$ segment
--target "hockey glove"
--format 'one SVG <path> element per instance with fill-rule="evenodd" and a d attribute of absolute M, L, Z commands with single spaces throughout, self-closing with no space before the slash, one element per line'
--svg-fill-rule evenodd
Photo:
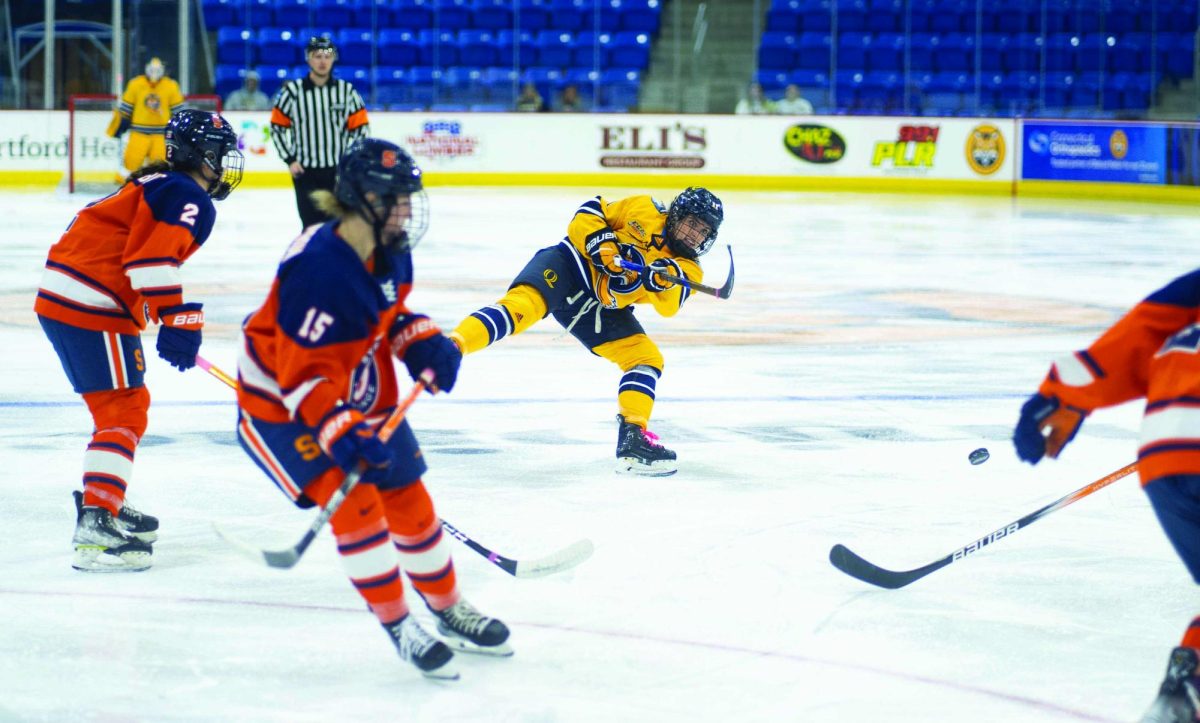
<path fill-rule="evenodd" d="M 1030 397 L 1022 407 L 1020 418 L 1014 431 L 1013 438 L 1018 457 L 1024 461 L 1035 465 L 1046 455 L 1053 459 L 1058 457 L 1063 448 L 1073 439 L 1087 414 L 1087 410 L 1069 406 L 1063 406 L 1057 398 L 1037 393 Z"/>
<path fill-rule="evenodd" d="M 592 264 L 600 271 L 610 276 L 624 276 L 628 273 L 619 263 L 621 256 L 621 250 L 615 234 L 610 227 L 605 226 L 586 237 L 585 244 L 585 249 Z"/>
<path fill-rule="evenodd" d="M 317 439 L 319 446 L 342 470 L 349 473 L 361 462 L 366 466 L 360 480 L 372 483 L 382 482 L 386 478 L 387 470 L 393 460 L 392 454 L 366 422 L 361 412 L 343 405 L 339 405 L 326 415 L 318 426 Z"/>
<path fill-rule="evenodd" d="M 159 330 L 156 347 L 160 357 L 181 371 L 186 371 L 195 365 L 202 338 L 202 329 L 204 321 L 201 303 L 194 302 L 173 306 L 165 307 L 158 310 L 161 326 Z"/>
<path fill-rule="evenodd" d="M 657 272 L 664 272 L 679 277 L 685 276 L 677 262 L 671 259 L 663 258 L 646 265 L 642 273 L 643 282 L 647 290 L 654 293 L 665 291 L 675 286 L 675 282 L 668 280 Z"/>
<path fill-rule="evenodd" d="M 434 374 L 434 382 L 428 390 L 431 394 L 439 391 L 450 392 L 454 386 L 462 358 L 461 350 L 424 314 L 403 314 L 393 324 L 389 333 L 394 354 L 403 361 L 413 379 L 418 380 L 424 369 L 431 369 Z"/>

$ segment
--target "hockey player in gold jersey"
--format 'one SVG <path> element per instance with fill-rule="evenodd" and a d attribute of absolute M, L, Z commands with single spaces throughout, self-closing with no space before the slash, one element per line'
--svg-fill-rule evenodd
<path fill-rule="evenodd" d="M 520 333 L 550 314 L 591 352 L 616 364 L 622 371 L 618 394 L 618 418 L 617 471 L 653 476 L 675 474 L 677 454 L 658 443 L 658 438 L 646 429 L 654 402 L 656 384 L 663 370 L 663 356 L 634 316 L 633 304 L 651 305 L 663 317 L 675 315 L 690 295 L 690 289 L 664 278 L 659 271 L 697 283 L 703 278 L 698 259 L 712 247 L 724 215 L 721 201 L 705 188 L 689 187 L 679 194 L 668 208 L 646 194 L 609 202 L 599 195 L 580 206 L 568 226 L 566 238 L 559 244 L 539 250 L 512 282 L 506 295 L 493 305 L 478 310 L 466 318 L 449 335 L 465 354 L 476 352 L 509 335 Z M 622 267 L 621 260 L 632 261 L 646 269 L 639 274 Z"/>
<path fill-rule="evenodd" d="M 152 58 L 145 67 L 145 73 L 130 80 L 116 109 L 107 131 L 109 137 L 118 138 L 127 130 L 131 131 L 123 157 L 124 166 L 132 172 L 151 162 L 165 160 L 164 130 L 172 114 L 183 106 L 184 99 L 177 81 L 165 75 L 165 68 L 160 58 Z"/>

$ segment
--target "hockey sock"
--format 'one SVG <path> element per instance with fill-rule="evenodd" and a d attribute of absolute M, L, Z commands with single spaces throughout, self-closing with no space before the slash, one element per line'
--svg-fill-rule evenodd
<path fill-rule="evenodd" d="M 618 395 L 619 412 L 625 417 L 626 421 L 645 428 L 649 420 L 654 403 L 657 383 L 663 367 L 663 358 L 655 343 L 644 334 L 636 334 L 594 347 L 593 352 L 619 366 L 624 372 L 620 381 Z"/>
<path fill-rule="evenodd" d="M 463 320 L 449 335 L 465 354 L 478 351 L 508 336 L 521 333 L 543 318 L 547 312 L 545 301 L 537 291 L 528 285 L 517 285 L 495 304 L 478 310 Z"/>
<path fill-rule="evenodd" d="M 123 506 L 126 489 L 132 474 L 135 450 L 146 427 L 146 411 L 149 405 L 149 393 L 144 387 L 87 393 L 82 396 L 93 417 L 95 429 L 84 456 L 83 484 L 84 488 L 83 505 L 105 508 L 115 516 Z"/>
<path fill-rule="evenodd" d="M 353 584 L 382 624 L 393 623 L 408 614 L 408 608 L 403 596 L 404 592 L 395 553 L 390 545 L 386 518 L 378 490 L 373 485 L 361 484 L 353 489 L 331 521 L 342 565 Z"/>
<path fill-rule="evenodd" d="M 460 595 L 448 540 L 444 537 L 440 521 L 434 512 L 432 502 L 422 482 L 417 482 L 399 490 L 389 490 L 382 493 L 393 544 L 400 553 L 400 563 L 413 585 L 432 609 L 442 610 L 458 602 Z"/>
<path fill-rule="evenodd" d="M 1200 616 L 1192 621 L 1184 635 L 1180 646 L 1187 647 L 1200 651 Z"/>

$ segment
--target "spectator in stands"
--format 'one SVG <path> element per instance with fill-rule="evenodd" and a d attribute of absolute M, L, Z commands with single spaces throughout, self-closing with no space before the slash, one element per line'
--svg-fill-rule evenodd
<path fill-rule="evenodd" d="M 778 114 L 791 115 L 811 115 L 814 111 L 812 104 L 801 96 L 798 86 L 794 84 L 790 84 L 786 86 L 784 98 L 774 103 L 774 112 Z"/>
<path fill-rule="evenodd" d="M 257 72 L 252 70 L 246 72 L 243 87 L 231 93 L 225 101 L 224 110 L 251 111 L 262 111 L 269 110 L 273 107 L 270 98 L 258 88 L 260 78 Z"/>
<path fill-rule="evenodd" d="M 523 85 L 519 96 L 516 102 L 516 110 L 524 112 L 538 112 L 544 110 L 544 105 L 543 100 L 533 83 L 528 82 Z"/>
<path fill-rule="evenodd" d="M 773 103 L 763 95 L 762 86 L 756 82 L 752 82 L 748 87 L 747 95 L 740 100 L 735 109 L 735 114 L 768 114 L 773 112 Z"/>
<path fill-rule="evenodd" d="M 585 110 L 582 98 L 579 94 L 577 86 L 573 84 L 569 84 L 562 89 L 556 110 L 560 112 L 581 112 Z"/>

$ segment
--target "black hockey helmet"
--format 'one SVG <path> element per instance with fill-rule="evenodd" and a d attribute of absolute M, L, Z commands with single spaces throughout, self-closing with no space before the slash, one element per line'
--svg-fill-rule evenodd
<path fill-rule="evenodd" d="M 408 252 L 418 243 L 427 230 L 429 217 L 428 200 L 423 188 L 422 173 L 412 157 L 396 144 L 377 138 L 363 138 L 353 143 L 339 160 L 334 194 L 340 204 L 359 213 L 373 225 L 377 243 L 392 252 Z M 393 209 L 402 196 L 410 203 L 410 213 L 399 234 L 384 238 L 383 233 Z"/>
<path fill-rule="evenodd" d="M 675 254 L 686 258 L 695 259 L 709 250 L 716 239 L 719 227 L 723 220 L 723 204 L 714 194 L 702 187 L 688 187 L 673 200 L 668 211 L 664 232 L 668 245 Z M 693 216 L 708 225 L 710 230 L 706 238 L 698 245 L 694 247 L 678 239 L 675 232 L 678 224 L 689 216 Z"/>
<path fill-rule="evenodd" d="M 333 54 L 333 58 L 337 60 L 337 49 L 331 39 L 325 36 L 311 36 L 307 43 L 305 53 L 305 59 L 314 52 L 327 51 Z"/>
<path fill-rule="evenodd" d="M 223 200 L 241 182 L 244 168 L 244 157 L 238 149 L 238 138 L 229 122 L 217 113 L 193 109 L 184 109 L 174 113 L 166 125 L 165 134 L 166 159 L 173 170 L 188 171 L 206 167 L 216 175 L 205 190 L 215 200 Z"/>

